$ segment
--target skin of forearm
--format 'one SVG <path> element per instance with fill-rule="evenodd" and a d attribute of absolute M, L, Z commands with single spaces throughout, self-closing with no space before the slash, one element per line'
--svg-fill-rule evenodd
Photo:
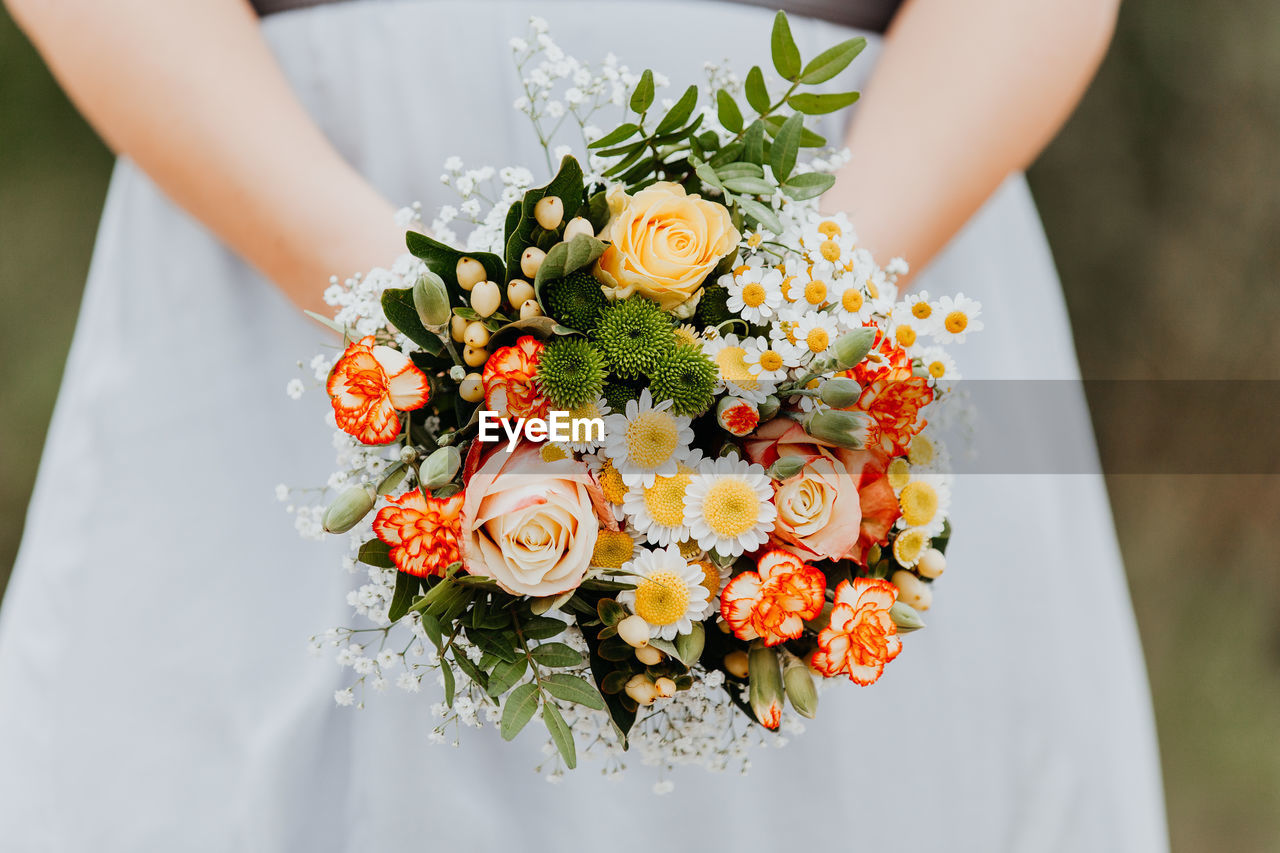
<path fill-rule="evenodd" d="M 393 207 L 342 160 L 297 101 L 259 31 L 256 16 L 243 0 L 6 0 L 15 19 L 34 42 L 73 101 L 113 150 L 137 163 L 172 200 L 195 216 L 228 246 L 273 281 L 300 307 L 323 310 L 321 295 L 331 274 L 345 275 L 390 262 L 403 248 L 403 235 L 394 228 Z"/>
<path fill-rule="evenodd" d="M 1055 134 L 1079 100 L 1103 56 L 1114 27 L 1117 0 L 984 0 L 980 3 L 951 0 L 908 0 L 886 37 L 878 64 L 855 113 L 846 141 L 852 155 L 824 200 L 824 208 L 848 212 L 863 244 L 882 260 L 899 255 L 909 260 L 914 274 L 925 266 L 1010 174 L 1026 168 Z"/>

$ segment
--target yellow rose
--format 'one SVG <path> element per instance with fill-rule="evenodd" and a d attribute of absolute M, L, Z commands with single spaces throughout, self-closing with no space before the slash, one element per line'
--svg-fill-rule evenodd
<path fill-rule="evenodd" d="M 699 297 L 702 283 L 721 260 L 735 251 L 740 237 L 724 205 L 685 192 L 681 185 L 669 182 L 658 182 L 629 197 L 619 185 L 611 188 L 607 196 L 611 217 L 601 237 L 611 242 L 597 262 L 597 273 L 605 283 L 605 292 L 612 298 L 622 299 L 637 294 L 655 301 L 664 309 L 682 317 L 691 315 Z"/>

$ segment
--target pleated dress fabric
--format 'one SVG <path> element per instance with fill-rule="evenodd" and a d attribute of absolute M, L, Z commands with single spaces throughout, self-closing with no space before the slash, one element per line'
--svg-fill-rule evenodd
<path fill-rule="evenodd" d="M 756 752 L 748 776 L 678 770 L 672 794 L 651 794 L 657 771 L 641 766 L 607 782 L 589 762 L 554 786 L 534 772 L 544 740 L 534 725 L 509 745 L 492 730 L 463 730 L 461 749 L 427 744 L 433 693 L 369 695 L 367 709 L 336 708 L 332 695 L 352 674 L 306 651 L 309 635 L 350 621 L 339 544 L 300 541 L 273 493 L 276 483 L 323 484 L 333 455 L 319 388 L 291 402 L 283 388 L 325 340 L 324 333 L 171 202 L 128 160 L 113 175 L 76 332 L 0 626 L 0 845 L 16 851 L 230 851 L 782 849 L 1004 851 L 1161 851 L 1166 847 L 1156 742 L 1143 663 L 1102 477 L 1097 475 L 961 475 L 953 492 L 955 536 L 928 620 L 874 688 L 841 685 L 824 693 L 819 718 L 784 749 Z M 754 6 L 663 0 L 624 3 L 431 1 L 339 3 L 270 16 L 262 28 L 299 96 L 338 149 L 388 197 L 433 208 L 454 201 L 438 180 L 445 157 L 461 153 L 469 165 L 526 165 L 539 174 L 543 159 L 525 119 L 510 108 L 520 93 L 507 42 L 537 13 L 569 54 L 596 61 L 611 50 L 632 68 L 659 68 L 677 84 L 703 80 L 702 62 L 728 57 L 740 71 L 766 58 L 771 12 Z M 1025 180 L 1010 178 L 918 282 L 933 295 L 961 291 L 982 301 L 986 328 L 954 352 L 967 378 L 1072 379 L 1079 375 L 1059 282 Z M 793 32 L 807 57 L 852 33 L 827 22 L 793 18 Z M 865 78 L 881 47 L 875 35 L 848 77 Z M 1084 436 L 1091 430 L 1083 397 L 1070 415 Z M 825 132 L 836 140 L 847 114 L 827 116 Z"/>

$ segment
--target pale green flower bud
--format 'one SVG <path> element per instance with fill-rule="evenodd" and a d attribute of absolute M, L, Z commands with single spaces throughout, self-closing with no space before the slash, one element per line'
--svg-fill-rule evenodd
<path fill-rule="evenodd" d="M 461 456 L 459 450 L 452 446 L 445 446 L 437 449 L 423 462 L 420 468 L 420 483 L 424 488 L 432 489 L 440 487 L 452 481 L 461 465 Z"/>
<path fill-rule="evenodd" d="M 844 370 L 852 368 L 864 359 L 874 343 L 876 333 L 876 329 L 872 327 L 865 327 L 850 332 L 840 337 L 834 344 L 835 357 L 834 364 L 836 370 Z"/>
<path fill-rule="evenodd" d="M 819 388 L 819 399 L 825 404 L 834 408 L 843 409 L 855 404 L 861 395 L 862 388 L 857 381 L 847 378 L 837 377 L 823 381 Z"/>
<path fill-rule="evenodd" d="M 374 508 L 376 497 L 375 489 L 368 486 L 357 486 L 346 489 L 327 509 L 322 520 L 324 530 L 330 533 L 344 533 L 350 530 L 366 516 Z"/>
<path fill-rule="evenodd" d="M 900 634 L 908 633 L 925 627 L 925 623 L 916 610 L 904 601 L 897 601 L 891 606 L 889 614 Z"/>
<path fill-rule="evenodd" d="M 778 729 L 781 719 L 781 703 L 784 691 L 780 668 L 777 655 L 773 649 L 756 640 L 751 646 L 748 656 L 749 703 L 758 721 L 768 729 Z"/>
<path fill-rule="evenodd" d="M 467 371 L 463 366 L 455 364 L 449 369 L 449 378 L 455 382 L 461 383 L 467 377 Z"/>
<path fill-rule="evenodd" d="M 809 413 L 802 422 L 806 432 L 813 437 L 849 449 L 859 450 L 864 449 L 868 435 L 868 419 L 864 413 L 827 409 L 818 409 Z"/>
<path fill-rule="evenodd" d="M 773 479 L 779 481 L 783 481 L 800 474 L 806 464 L 803 457 L 791 455 L 792 456 L 780 456 L 767 470 L 768 475 Z"/>
<path fill-rule="evenodd" d="M 674 644 L 680 659 L 686 666 L 691 666 L 698 661 L 705 646 L 705 632 L 701 622 L 693 622 L 691 633 L 678 635 L 675 639 Z"/>
<path fill-rule="evenodd" d="M 812 719 L 817 715 L 818 696 L 813 678 L 808 668 L 800 658 L 785 649 L 781 652 L 783 671 L 783 678 L 786 696 L 793 708 L 804 717 Z"/>
<path fill-rule="evenodd" d="M 376 490 L 378 495 L 386 495 L 392 492 L 403 482 L 409 471 L 407 463 L 403 461 L 397 463 L 388 469 L 378 484 Z M 414 458 L 411 456 L 410 461 Z"/>
<path fill-rule="evenodd" d="M 737 437 L 743 437 L 752 432 L 758 425 L 760 421 L 758 409 L 755 404 L 747 400 L 727 396 L 721 398 L 717 405 L 716 414 L 718 423 L 724 430 Z"/>
<path fill-rule="evenodd" d="M 413 287 L 413 301 L 420 320 L 425 328 L 440 335 L 450 323 L 451 311 L 448 294 L 443 279 L 428 270 L 420 275 Z"/>
<path fill-rule="evenodd" d="M 781 407 L 781 403 L 778 397 L 774 395 L 768 395 L 763 402 L 758 405 L 760 422 L 763 423 L 772 419 L 777 415 Z"/>

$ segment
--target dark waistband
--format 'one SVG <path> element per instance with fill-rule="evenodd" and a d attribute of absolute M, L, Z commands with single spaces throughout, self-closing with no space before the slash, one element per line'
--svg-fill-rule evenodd
<path fill-rule="evenodd" d="M 872 32 L 883 33 L 903 0 L 729 0 L 740 3 L 776 9 L 781 8 L 792 14 L 818 19 L 853 28 Z M 338 0 L 252 0 L 252 4 L 260 16 L 342 1 Z"/>

